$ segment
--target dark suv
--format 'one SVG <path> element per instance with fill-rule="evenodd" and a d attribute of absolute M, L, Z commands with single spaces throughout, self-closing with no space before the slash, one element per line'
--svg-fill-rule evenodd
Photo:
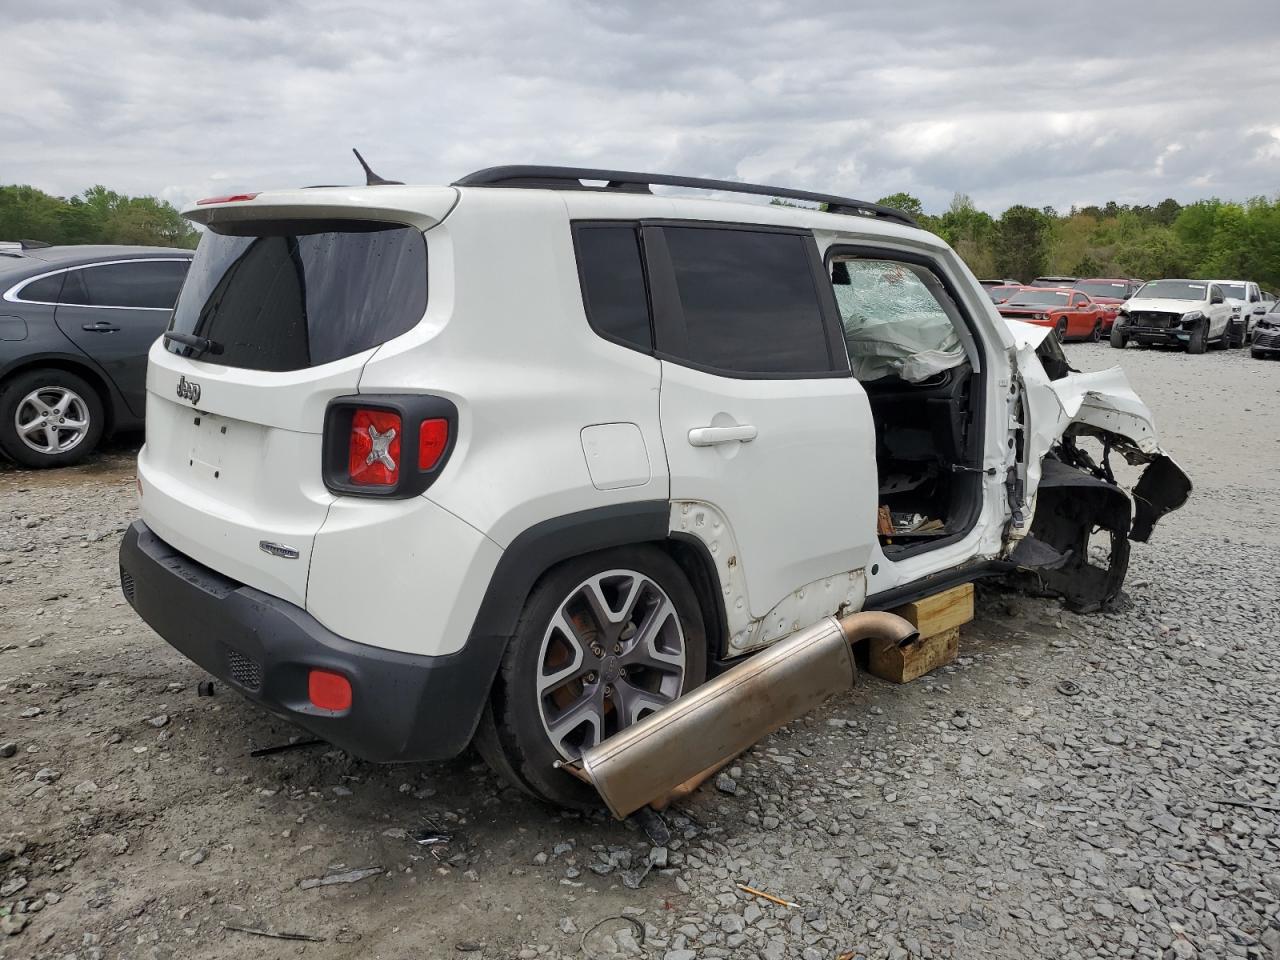
<path fill-rule="evenodd" d="M 120 246 L 40 246 L 25 244 L 0 250 L 0 450 L 18 463 L 33 467 L 60 466 L 78 462 L 90 453 L 105 434 L 142 426 L 148 349 L 167 327 L 173 307 L 191 261 L 192 251 L 172 248 Z"/>

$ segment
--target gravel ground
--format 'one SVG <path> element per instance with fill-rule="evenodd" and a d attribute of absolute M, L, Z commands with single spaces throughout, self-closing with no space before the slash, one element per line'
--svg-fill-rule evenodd
<path fill-rule="evenodd" d="M 1135 545 L 1126 598 L 1113 613 L 1076 617 L 1054 602 L 983 588 L 957 664 L 902 688 L 864 677 L 856 691 L 770 737 L 670 817 L 673 839 L 658 849 L 634 826 L 547 811 L 502 788 L 470 754 L 452 763 L 376 768 L 319 744 L 254 759 L 248 752 L 299 736 L 226 691 L 197 698 L 202 674 L 137 622 L 117 591 L 117 538 L 133 514 L 132 446 L 122 442 L 82 468 L 38 475 L 0 466 L 0 958 L 425 957 L 890 958 L 1280 957 L 1280 690 L 1273 658 L 1280 631 L 1280 441 L 1273 420 L 1280 365 L 1251 360 L 1242 351 L 1184 355 L 1073 344 L 1068 356 L 1085 370 L 1120 360 L 1155 411 L 1167 445 L 1197 484 L 1190 505 L 1163 521 L 1150 545 Z M 795 903 L 782 907 L 740 891 L 741 882 Z M 235 928 L 316 938 L 291 943 Z"/>

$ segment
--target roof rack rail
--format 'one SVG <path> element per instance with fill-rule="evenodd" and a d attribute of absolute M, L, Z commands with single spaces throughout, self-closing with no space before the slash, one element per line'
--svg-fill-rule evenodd
<path fill-rule="evenodd" d="M 532 165 L 509 165 L 486 168 L 469 174 L 454 182 L 453 186 L 489 186 L 494 187 L 613 191 L 651 194 L 650 186 L 669 186 L 791 199 L 826 204 L 828 212 L 882 218 L 914 227 L 919 226 L 915 219 L 903 211 L 879 204 L 843 197 L 781 187 L 733 181 L 601 169 Z M 589 186 L 581 181 L 603 181 L 605 186 Z"/>

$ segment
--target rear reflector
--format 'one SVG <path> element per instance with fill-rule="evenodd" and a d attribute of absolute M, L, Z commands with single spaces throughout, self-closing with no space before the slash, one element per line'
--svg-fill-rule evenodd
<path fill-rule="evenodd" d="M 448 445 L 449 433 L 448 421 L 442 417 L 423 420 L 419 429 L 419 470 L 432 470 L 439 462 Z"/>
<path fill-rule="evenodd" d="M 197 200 L 195 204 L 202 205 L 230 202 L 248 201 L 257 197 L 260 193 L 254 192 L 211 197 Z"/>
<path fill-rule="evenodd" d="M 348 474 L 351 483 L 363 486 L 393 486 L 398 482 L 401 451 L 402 422 L 399 413 L 386 410 L 362 408 L 355 411 L 352 417 L 349 439 Z"/>
<path fill-rule="evenodd" d="M 309 671 L 308 684 L 308 696 L 312 705 L 321 709 L 335 711 L 345 711 L 351 707 L 353 700 L 352 688 L 348 679 L 339 673 L 314 668 Z"/>

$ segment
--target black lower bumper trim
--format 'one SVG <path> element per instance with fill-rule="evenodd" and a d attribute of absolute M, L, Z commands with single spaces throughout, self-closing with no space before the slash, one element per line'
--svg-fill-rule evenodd
<path fill-rule="evenodd" d="M 1131 327 L 1121 328 L 1129 338 L 1140 343 L 1179 345 L 1184 345 L 1189 339 L 1191 331 L 1185 330 L 1179 327 L 1169 328 Z"/>
<path fill-rule="evenodd" d="M 125 596 L 143 620 L 178 651 L 261 706 L 358 757 L 375 762 L 437 760 L 457 756 L 471 740 L 504 650 L 499 638 L 473 638 L 456 654 L 435 657 L 407 654 L 356 643 L 333 634 L 301 608 L 223 576 L 173 549 L 139 520 L 127 530 L 120 548 L 121 581 Z M 313 666 L 339 672 L 349 679 L 353 693 L 351 708 L 338 713 L 313 707 L 308 698 L 308 674 Z"/>

